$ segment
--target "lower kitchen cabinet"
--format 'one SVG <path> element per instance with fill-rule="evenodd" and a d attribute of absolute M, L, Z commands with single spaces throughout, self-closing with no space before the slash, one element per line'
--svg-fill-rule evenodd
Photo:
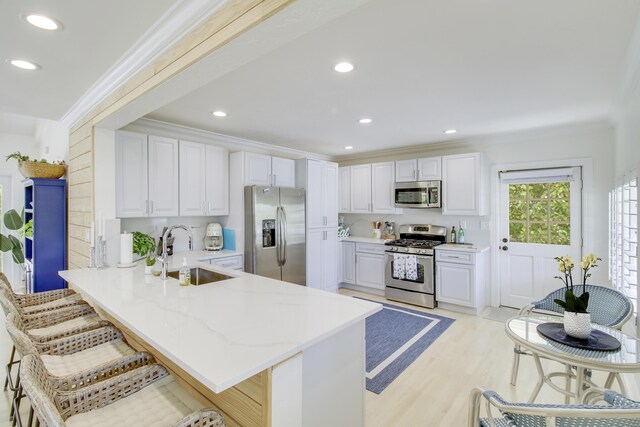
<path fill-rule="evenodd" d="M 369 287 L 377 289 L 384 290 L 385 286 L 385 273 L 386 255 L 373 254 L 369 253 L 362 253 L 356 252 L 356 281 L 357 285 Z"/>
<path fill-rule="evenodd" d="M 477 314 L 484 309 L 487 282 L 488 251 L 477 253 L 436 249 L 436 299 L 440 307 L 457 311 Z"/>
<path fill-rule="evenodd" d="M 341 282 L 348 284 L 356 284 L 356 251 L 354 242 L 341 242 L 340 260 Z"/>
<path fill-rule="evenodd" d="M 384 244 L 380 243 L 371 243 L 348 241 L 343 241 L 340 243 L 339 260 L 340 282 L 345 287 L 350 287 L 355 290 L 366 292 L 369 291 L 374 294 L 381 295 L 384 293 L 385 283 L 385 270 L 387 257 Z"/>
<path fill-rule="evenodd" d="M 338 288 L 338 243 L 337 228 L 323 228 L 319 229 L 309 229 L 306 234 L 307 278 L 306 286 L 332 292 L 336 292 Z"/>
<path fill-rule="evenodd" d="M 210 259 L 209 262 L 211 265 L 215 265 L 220 266 L 226 268 L 237 270 L 243 270 L 244 263 L 242 254 L 235 256 L 230 256 L 218 259 Z"/>

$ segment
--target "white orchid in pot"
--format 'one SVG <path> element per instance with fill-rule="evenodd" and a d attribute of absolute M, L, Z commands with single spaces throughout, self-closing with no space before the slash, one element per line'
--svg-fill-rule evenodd
<path fill-rule="evenodd" d="M 583 257 L 580 263 L 582 284 L 582 291 L 580 295 L 576 295 L 575 291 L 579 290 L 580 284 L 574 286 L 573 281 L 573 270 L 575 266 L 573 259 L 568 255 L 554 258 L 558 263 L 558 268 L 562 275 L 554 277 L 563 281 L 566 287 L 564 300 L 556 299 L 553 301 L 564 308 L 564 328 L 567 335 L 581 339 L 587 339 L 591 332 L 591 326 L 590 315 L 588 311 L 589 294 L 586 290 L 586 284 L 587 280 L 591 275 L 590 270 L 597 266 L 597 262 L 602 260 L 593 253 L 590 253 Z"/>

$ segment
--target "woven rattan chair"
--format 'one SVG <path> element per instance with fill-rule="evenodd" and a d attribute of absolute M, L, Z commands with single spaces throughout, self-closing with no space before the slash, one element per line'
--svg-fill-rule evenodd
<path fill-rule="evenodd" d="M 4 273 L 0 273 L 0 288 L 6 290 L 9 297 L 21 314 L 30 314 L 44 311 L 53 310 L 80 303 L 82 302 L 81 296 L 70 289 L 62 289 L 44 292 L 29 294 L 19 294 L 15 293 L 10 283 L 7 279 Z"/>
<path fill-rule="evenodd" d="M 590 293 L 589 304 L 589 310 L 592 322 L 601 325 L 619 329 L 630 319 L 633 313 L 633 306 L 628 297 L 613 288 L 596 285 L 586 285 L 586 291 Z M 564 309 L 553 301 L 556 299 L 564 299 L 565 289 L 564 287 L 554 291 L 541 300 L 524 307 L 520 311 L 519 315 L 528 315 L 533 312 L 555 315 L 564 315 Z M 516 385 L 521 355 L 532 355 L 524 350 L 518 345 L 514 346 L 514 356 L 511 379 L 511 385 Z M 624 385 L 619 375 L 610 375 L 605 384 L 605 388 L 609 388 L 616 377 L 621 387 L 624 391 Z M 577 285 L 574 291 L 577 295 L 582 295 L 583 285 Z"/>
<path fill-rule="evenodd" d="M 60 392 L 52 384 L 41 361 L 31 356 L 25 356 L 20 375 L 25 392 L 31 401 L 38 419 L 46 426 L 75 427 L 85 426 L 98 427 L 107 426 L 112 427 L 141 425 L 183 427 L 225 427 L 224 419 L 217 411 L 210 409 L 202 410 L 200 404 L 169 375 L 165 368 L 157 364 L 145 366 L 84 388 L 80 391 Z"/>
<path fill-rule="evenodd" d="M 50 382 L 55 389 L 65 391 L 77 389 L 145 365 L 153 361 L 152 356 L 145 352 L 137 352 L 126 344 L 121 332 L 112 326 L 103 327 L 78 334 L 44 342 L 33 342 L 24 331 L 20 330 L 20 321 L 15 313 L 10 313 L 6 321 L 7 330 L 22 357 L 32 355 L 41 360 Z M 17 418 L 22 394 L 20 380 L 18 380 L 14 394 L 14 406 L 12 415 L 15 411 Z"/>
<path fill-rule="evenodd" d="M 602 400 L 606 405 L 585 404 L 581 405 L 562 405 L 509 403 L 496 393 L 485 389 L 478 388 L 471 391 L 468 427 L 550 427 L 554 426 L 571 427 L 640 427 L 640 403 L 630 400 L 615 392 L 599 389 L 589 389 L 585 395 L 585 402 L 593 403 Z M 480 417 L 481 401 L 484 396 L 487 417 Z M 494 418 L 491 411 L 493 407 L 500 411 L 500 417 Z"/>

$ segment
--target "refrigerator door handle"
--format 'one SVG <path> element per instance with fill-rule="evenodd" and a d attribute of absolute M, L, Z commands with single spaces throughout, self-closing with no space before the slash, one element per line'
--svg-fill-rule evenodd
<path fill-rule="evenodd" d="M 276 252 L 277 264 L 280 268 L 282 265 L 281 249 L 282 245 L 282 221 L 281 208 L 279 205 L 276 209 Z"/>
<path fill-rule="evenodd" d="M 281 230 L 282 228 L 282 265 L 284 266 L 286 263 L 287 259 L 287 255 L 286 250 L 288 242 L 287 241 L 287 221 L 286 212 L 284 208 L 285 207 L 280 207 L 281 211 L 282 223 Z"/>

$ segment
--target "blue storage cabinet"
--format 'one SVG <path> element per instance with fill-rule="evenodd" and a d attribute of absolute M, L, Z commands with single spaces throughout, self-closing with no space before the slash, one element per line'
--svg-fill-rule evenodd
<path fill-rule="evenodd" d="M 25 192 L 25 223 L 33 218 L 33 237 L 25 237 L 24 247 L 25 253 L 25 267 L 27 275 L 26 283 L 27 293 L 40 292 L 65 288 L 67 283 L 58 275 L 59 271 L 67 269 L 66 192 L 66 180 L 60 179 L 44 179 L 34 178 L 23 181 Z"/>

